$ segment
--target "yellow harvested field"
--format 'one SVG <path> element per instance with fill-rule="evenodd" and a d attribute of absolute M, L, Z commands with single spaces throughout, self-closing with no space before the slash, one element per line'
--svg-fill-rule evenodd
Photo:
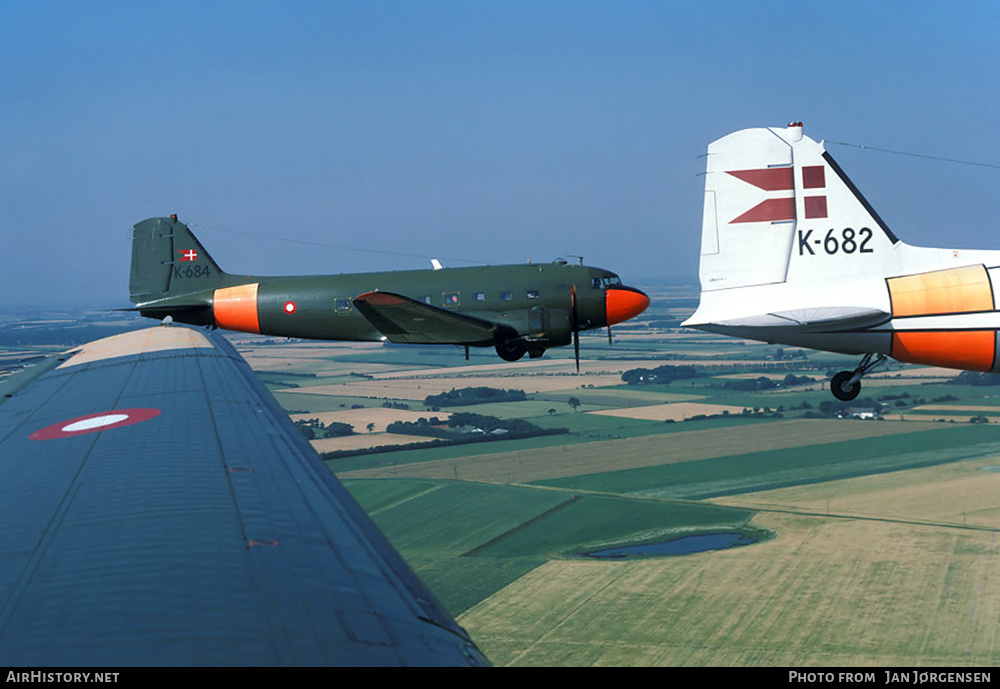
<path fill-rule="evenodd" d="M 793 509 L 818 513 L 857 516 L 877 515 L 884 518 L 932 520 L 942 523 L 1000 529 L 1000 457 L 989 457 L 960 462 L 828 482 L 739 495 L 709 501 L 722 504 L 761 509 Z"/>
<path fill-rule="evenodd" d="M 309 441 L 313 448 L 318 452 L 326 452 L 369 449 L 375 447 L 430 442 L 436 439 L 420 436 L 416 436 L 388 433 L 364 433 L 338 438 L 328 438 Z"/>
<path fill-rule="evenodd" d="M 743 453 L 749 451 L 762 451 L 945 428 L 948 424 L 912 422 L 900 423 L 813 419 L 802 419 L 760 424 L 752 426 L 674 432 L 665 434 L 505 452 L 409 464 L 389 469 L 372 469 L 342 473 L 343 478 L 371 478 L 388 476 L 430 478 L 458 478 L 464 480 L 498 483 L 526 482 L 674 463 Z"/>
<path fill-rule="evenodd" d="M 588 413 L 600 415 L 639 419 L 659 421 L 673 420 L 680 421 L 698 415 L 713 415 L 728 412 L 732 414 L 739 414 L 743 411 L 742 407 L 726 405 L 685 402 L 673 403 L 636 407 L 594 411 Z"/>
<path fill-rule="evenodd" d="M 325 424 L 335 422 L 351 424 L 356 433 L 366 433 L 368 423 L 374 423 L 373 431 L 379 433 L 385 432 L 388 425 L 397 421 L 410 422 L 416 422 L 420 417 L 427 418 L 435 415 L 442 420 L 450 419 L 450 413 L 446 412 L 437 413 L 392 409 L 380 407 L 367 407 L 360 409 L 347 409 L 340 411 L 295 414 L 290 417 L 293 421 L 316 419 Z"/>
<path fill-rule="evenodd" d="M 908 378 L 943 378 L 950 379 L 955 377 L 960 373 L 957 370 L 939 367 L 918 367 L 912 368 L 908 367 L 901 370 L 876 372 L 869 374 L 865 376 L 865 382 L 875 379 L 882 379 L 895 377 Z"/>
<path fill-rule="evenodd" d="M 955 411 L 981 411 L 985 412 L 994 411 L 1000 411 L 1000 406 L 996 405 L 970 405 L 948 404 L 928 404 L 912 408 L 914 411 L 919 410 L 932 410 Z"/>
<path fill-rule="evenodd" d="M 1000 660 L 1000 543 L 995 535 L 1000 523 L 1000 473 L 986 471 L 983 462 L 963 462 L 931 468 L 764 492 L 715 502 L 769 506 L 776 511 L 758 513 L 752 523 L 775 533 L 774 540 L 740 548 L 682 556 L 630 561 L 551 560 L 463 613 L 458 619 L 495 665 L 543 666 L 716 666 L 968 668 L 994 668 Z"/>

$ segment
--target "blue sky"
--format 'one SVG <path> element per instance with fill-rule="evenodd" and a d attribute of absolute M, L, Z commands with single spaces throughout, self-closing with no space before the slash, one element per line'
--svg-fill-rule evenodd
<path fill-rule="evenodd" d="M 127 306 L 130 225 L 146 217 L 176 213 L 189 224 L 222 267 L 235 273 L 308 274 L 425 267 L 435 255 L 447 265 L 536 261 L 579 255 L 635 284 L 697 276 L 704 150 L 709 142 L 737 129 L 802 120 L 811 137 L 1000 165 L 1000 4 L 993 2 L 835 2 L 455 1 L 109 2 L 4 0 L 0 5 L 0 224 L 8 249 L 0 287 L 6 305 L 58 303 Z M 1000 212 L 1000 169 L 952 164 L 830 145 L 829 149 L 900 238 L 916 245 L 1000 248 L 993 221 Z"/>

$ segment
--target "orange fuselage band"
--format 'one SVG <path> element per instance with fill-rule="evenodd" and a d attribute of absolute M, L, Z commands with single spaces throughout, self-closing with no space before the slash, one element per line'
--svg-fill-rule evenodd
<path fill-rule="evenodd" d="M 893 336 L 891 356 L 900 361 L 965 370 L 988 371 L 993 367 L 996 343 L 996 332 L 990 331 L 981 331 L 894 332 Z"/>
<path fill-rule="evenodd" d="M 218 327 L 229 330 L 256 333 L 260 332 L 257 304 L 258 282 L 231 287 L 216 289 L 213 298 L 213 315 Z"/>
<path fill-rule="evenodd" d="M 895 278 L 887 280 L 892 306 L 892 316 L 900 317 L 990 311 L 995 309 L 991 285 L 985 266 L 977 265 L 960 268 L 937 271 Z"/>

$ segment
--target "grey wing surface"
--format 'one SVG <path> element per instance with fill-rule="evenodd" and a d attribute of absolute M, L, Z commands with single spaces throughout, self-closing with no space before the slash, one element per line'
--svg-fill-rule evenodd
<path fill-rule="evenodd" d="M 479 665 L 488 662 L 324 465 L 239 354 L 220 335 L 188 328 L 160 326 L 90 343 L 0 402 L 0 500 L 3 528 L 0 532 L 0 666 L 236 665 Z"/>

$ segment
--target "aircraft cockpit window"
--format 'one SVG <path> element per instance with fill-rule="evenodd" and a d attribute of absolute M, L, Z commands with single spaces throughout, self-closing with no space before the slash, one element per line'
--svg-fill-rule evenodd
<path fill-rule="evenodd" d="M 512 293 L 508 291 L 504 291 L 506 292 L 501 292 L 501 300 L 506 301 L 511 301 L 512 299 Z"/>
<path fill-rule="evenodd" d="M 612 286 L 619 286 L 622 284 L 621 279 L 617 276 L 611 276 L 603 278 L 603 283 L 605 287 Z"/>
<path fill-rule="evenodd" d="M 531 300 L 540 298 L 539 290 L 527 290 L 526 295 L 527 299 Z"/>
<path fill-rule="evenodd" d="M 594 289 L 600 289 L 602 286 L 602 282 L 600 278 L 591 278 L 591 287 Z"/>

